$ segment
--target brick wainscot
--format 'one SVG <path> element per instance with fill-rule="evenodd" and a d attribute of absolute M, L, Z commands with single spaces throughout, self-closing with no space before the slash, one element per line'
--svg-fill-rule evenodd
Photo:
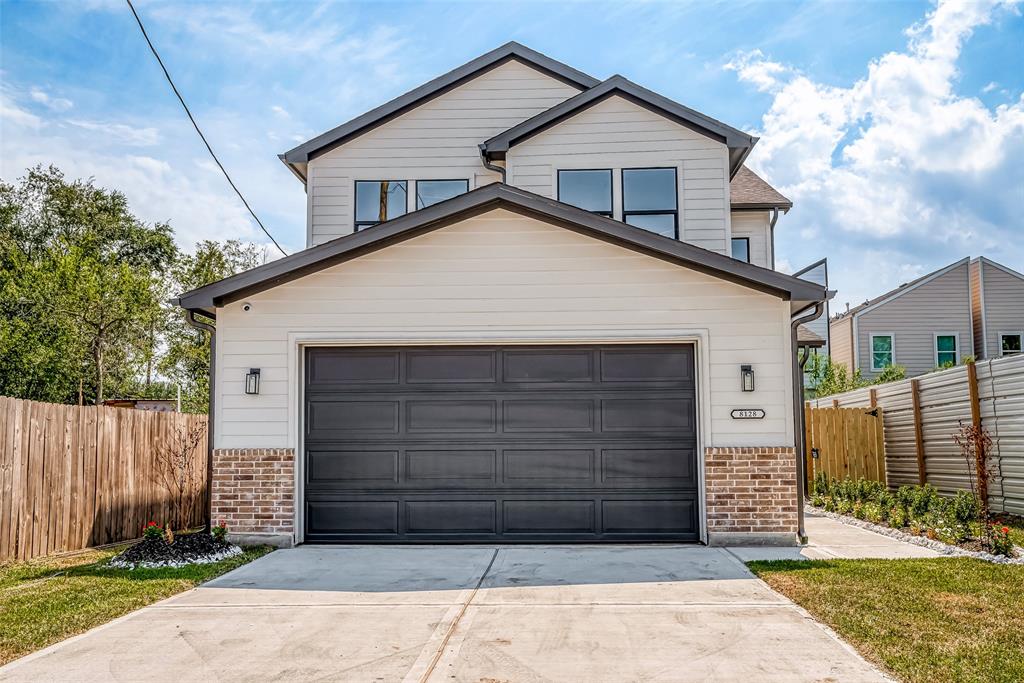
<path fill-rule="evenodd" d="M 744 544 L 773 545 L 792 545 L 796 543 L 798 527 L 795 448 L 791 447 L 730 447 L 705 449 L 706 500 L 709 543 L 713 545 L 740 545 Z"/>
<path fill-rule="evenodd" d="M 294 544 L 294 451 L 290 449 L 216 449 L 213 454 L 212 516 L 214 523 L 226 522 L 231 541 L 242 543 L 264 543 L 286 547 Z"/>

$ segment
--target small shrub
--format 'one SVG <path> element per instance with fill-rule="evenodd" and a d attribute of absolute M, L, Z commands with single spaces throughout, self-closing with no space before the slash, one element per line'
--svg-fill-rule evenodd
<path fill-rule="evenodd" d="M 862 509 L 863 515 L 863 519 L 874 524 L 880 524 L 884 522 L 883 508 L 877 502 L 869 502 L 864 504 Z"/>
<path fill-rule="evenodd" d="M 975 496 L 969 492 L 963 491 L 959 491 L 949 504 L 949 515 L 958 523 L 965 526 L 978 519 L 981 512 L 980 506 Z"/>
<path fill-rule="evenodd" d="M 220 542 L 224 542 L 226 539 L 227 529 L 226 525 L 224 521 L 220 521 L 219 523 L 211 528 L 211 534 L 216 541 Z"/>
<path fill-rule="evenodd" d="M 143 529 L 143 535 L 145 539 L 150 540 L 163 538 L 164 532 L 163 528 L 154 521 L 150 521 Z"/>
<path fill-rule="evenodd" d="M 171 527 L 168 523 L 164 529 L 164 538 L 168 546 L 174 542 L 174 534 Z"/>
<path fill-rule="evenodd" d="M 844 515 L 848 515 L 852 511 L 853 503 L 849 499 L 845 498 L 840 498 L 836 500 L 835 511 L 839 514 Z"/>
<path fill-rule="evenodd" d="M 825 503 L 824 507 L 826 511 L 831 512 L 837 512 L 837 499 L 833 497 L 828 497 L 825 499 Z"/>
<path fill-rule="evenodd" d="M 906 510 L 902 505 L 897 504 L 890 508 L 887 517 L 889 525 L 894 528 L 899 529 L 906 527 L 908 522 Z"/>
<path fill-rule="evenodd" d="M 988 525 L 985 541 L 991 553 L 1006 556 L 1011 556 L 1013 551 L 1013 544 L 1009 536 L 1009 528 L 998 524 Z"/>
<path fill-rule="evenodd" d="M 865 517 L 865 513 L 864 509 L 865 503 L 860 501 L 856 501 L 852 504 L 851 513 L 854 518 L 863 520 Z"/>

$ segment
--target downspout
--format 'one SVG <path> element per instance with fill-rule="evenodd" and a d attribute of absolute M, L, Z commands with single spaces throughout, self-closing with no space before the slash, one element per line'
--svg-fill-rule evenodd
<path fill-rule="evenodd" d="M 779 215 L 779 210 L 777 207 L 773 207 L 771 211 L 771 215 L 769 227 L 770 229 L 771 255 L 771 269 L 775 271 L 775 246 L 774 231 Z"/>
<path fill-rule="evenodd" d="M 206 485 L 205 525 L 207 529 L 212 528 L 212 501 L 213 463 L 215 388 L 216 336 L 216 329 L 213 325 L 196 319 L 196 311 L 189 309 L 187 317 L 188 324 L 195 329 L 208 332 L 210 337 L 209 392 Z M 214 314 L 204 313 L 202 315 L 215 318 Z"/>
<path fill-rule="evenodd" d="M 804 511 L 805 461 L 803 393 L 803 368 L 809 353 L 804 358 L 793 363 L 793 375 L 794 419 L 796 454 L 797 509 L 798 521 L 798 535 L 802 543 L 806 538 Z M 814 320 L 820 317 L 824 309 L 824 302 L 816 302 L 812 312 L 804 316 L 791 320 L 791 343 L 797 360 L 799 357 L 798 335 L 797 330 L 800 325 Z"/>
<path fill-rule="evenodd" d="M 506 184 L 506 168 L 493 164 L 487 157 L 484 145 L 480 143 L 479 148 L 481 160 L 484 167 L 489 170 L 498 173 L 501 177 L 500 183 Z"/>

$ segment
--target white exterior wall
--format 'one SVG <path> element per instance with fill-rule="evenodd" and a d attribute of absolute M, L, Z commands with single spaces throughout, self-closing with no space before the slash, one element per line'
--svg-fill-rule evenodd
<path fill-rule="evenodd" d="M 750 263 L 772 270 L 772 260 L 770 232 L 770 214 L 766 211 L 762 212 L 744 211 L 731 213 L 731 238 L 749 238 Z"/>
<path fill-rule="evenodd" d="M 448 343 L 651 341 L 698 340 L 698 396 L 702 446 L 793 446 L 789 304 L 781 299 L 504 210 L 495 210 L 262 292 L 218 310 L 215 442 L 217 448 L 297 447 L 302 342 L 363 344 Z M 262 368 L 260 395 L 244 395 L 244 375 L 250 367 Z M 756 375 L 756 392 L 740 392 L 739 365 L 752 364 Z M 764 420 L 731 420 L 730 410 L 744 407 L 765 409 Z"/>
<path fill-rule="evenodd" d="M 409 210 L 415 209 L 415 179 L 468 179 L 470 189 L 498 181 L 500 176 L 482 167 L 478 144 L 578 93 L 577 89 L 517 61 L 510 61 L 310 161 L 307 173 L 307 247 L 353 232 L 354 184 L 356 180 L 408 180 Z"/>
<path fill-rule="evenodd" d="M 728 155 L 727 146 L 618 96 L 613 96 L 512 147 L 506 155 L 507 183 L 552 198 L 557 198 L 557 171 L 571 169 L 613 169 L 613 217 L 622 220 L 621 168 L 677 167 L 680 239 L 722 254 L 729 254 L 730 223 Z"/>

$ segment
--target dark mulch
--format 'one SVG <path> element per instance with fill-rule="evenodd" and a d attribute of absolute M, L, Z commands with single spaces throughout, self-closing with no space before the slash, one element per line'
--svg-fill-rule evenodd
<path fill-rule="evenodd" d="M 156 539 L 144 539 L 113 558 L 112 563 L 119 564 L 160 563 L 190 563 L 220 559 L 233 550 L 238 550 L 237 546 L 215 539 L 207 532 L 202 531 L 194 533 L 177 535 L 171 545 L 162 538 Z"/>

